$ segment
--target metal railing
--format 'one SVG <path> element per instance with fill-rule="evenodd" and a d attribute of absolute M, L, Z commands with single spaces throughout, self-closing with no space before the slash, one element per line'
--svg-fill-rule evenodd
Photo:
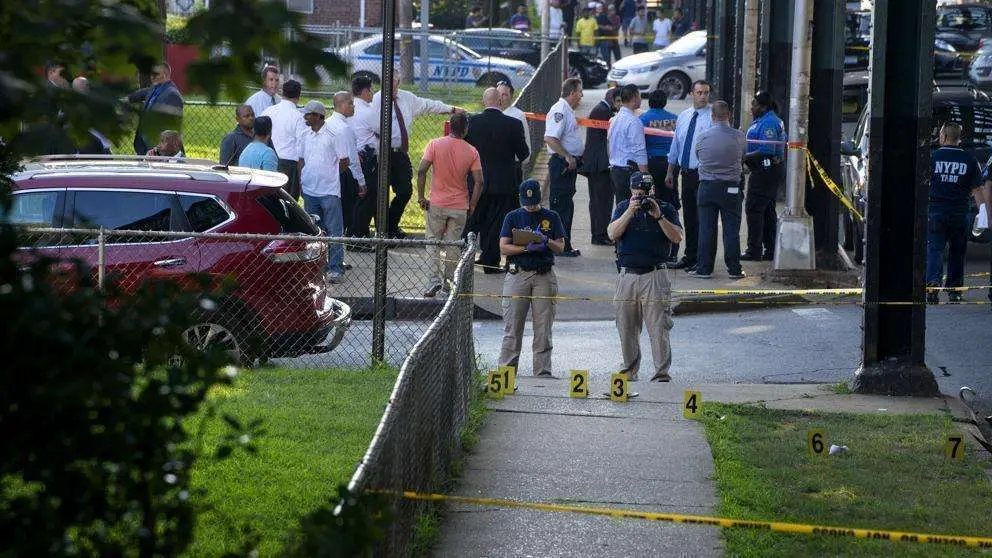
<path fill-rule="evenodd" d="M 449 467 L 460 446 L 460 431 L 466 420 L 476 366 L 472 327 L 473 305 L 471 298 L 460 295 L 473 292 L 473 271 L 474 235 L 470 235 L 468 248 L 463 253 L 455 270 L 452 291 L 441 311 L 413 347 L 402 365 L 388 404 L 368 449 L 350 481 L 349 491 L 379 490 L 400 491 L 405 490 L 436 491 L 449 475 Z M 379 556 L 408 556 L 417 518 L 424 510 L 425 503 L 395 497 L 391 502 L 392 522 L 375 552 Z"/>
<path fill-rule="evenodd" d="M 130 293 L 147 281 L 171 280 L 205 293 L 198 324 L 186 333 L 191 344 L 220 346 L 243 364 L 269 363 L 297 368 L 363 367 L 372 364 L 373 322 L 384 323 L 384 361 L 399 366 L 445 306 L 448 288 L 432 297 L 423 296 L 436 271 L 435 250 L 440 250 L 440 257 L 453 262 L 472 257 L 475 246 L 460 242 L 343 238 L 286 234 L 278 235 L 179 232 L 147 230 L 71 229 L 28 228 L 23 232 L 21 244 L 24 257 L 47 256 L 58 260 L 59 280 L 71 290 L 75 273 L 89 273 L 97 285 Z M 386 306 L 376 314 L 372 298 L 377 279 L 374 250 L 379 243 L 387 248 L 388 273 L 381 276 L 387 292 Z M 337 283 L 324 278 L 329 248 L 343 245 L 350 268 Z M 158 215 L 145 220 L 146 229 L 169 228 L 169 217 Z"/>

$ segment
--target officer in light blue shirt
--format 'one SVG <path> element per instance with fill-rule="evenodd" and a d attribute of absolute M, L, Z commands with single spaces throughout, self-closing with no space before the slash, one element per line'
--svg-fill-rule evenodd
<path fill-rule="evenodd" d="M 629 84 L 622 87 L 620 91 L 621 108 L 611 122 L 608 131 L 608 148 L 611 180 L 613 184 L 615 200 L 617 204 L 630 198 L 630 189 L 631 163 L 636 164 L 638 170 L 643 173 L 648 171 L 648 160 L 645 139 L 644 126 L 639 117 L 633 112 L 641 106 L 641 98 L 637 85 Z"/>
<path fill-rule="evenodd" d="M 748 231 L 746 249 L 740 259 L 746 261 L 772 260 L 774 256 L 774 245 L 776 237 L 776 199 L 779 190 L 785 182 L 784 160 L 786 136 L 782 120 L 777 115 L 777 104 L 767 92 L 758 92 L 751 101 L 752 125 L 747 129 L 748 152 L 744 159 L 745 168 L 749 171 L 748 187 L 745 202 L 745 211 Z"/>
<path fill-rule="evenodd" d="M 697 199 L 699 184 L 699 163 L 696 153 L 696 144 L 699 134 L 712 126 L 712 117 L 709 102 L 711 88 L 707 81 L 701 80 L 694 82 L 691 89 L 692 106 L 680 113 L 676 122 L 675 133 L 668 156 L 668 169 L 665 181 L 665 186 L 674 187 L 677 177 L 681 178 L 681 198 L 683 205 L 683 221 L 685 232 L 685 248 L 683 258 L 672 267 L 689 271 L 695 269 L 697 261 L 699 222 Z"/>
<path fill-rule="evenodd" d="M 273 148 L 268 145 L 271 133 L 272 125 L 271 117 L 266 116 L 260 116 L 253 121 L 254 141 L 243 150 L 238 161 L 238 166 L 249 168 L 272 171 L 278 171 L 278 158 Z"/>

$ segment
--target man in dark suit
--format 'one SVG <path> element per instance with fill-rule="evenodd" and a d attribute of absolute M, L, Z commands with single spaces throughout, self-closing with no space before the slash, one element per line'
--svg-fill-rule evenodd
<path fill-rule="evenodd" d="M 607 234 L 607 228 L 611 218 L 613 209 L 613 189 L 610 173 L 610 166 L 607 145 L 607 129 L 588 127 L 585 146 L 582 160 L 583 164 L 580 170 L 588 178 L 589 192 L 589 208 L 591 235 L 591 244 L 596 245 L 613 245 Z M 610 88 L 603 98 L 589 113 L 589 119 L 609 122 L 618 108 L 619 88 Z"/>
<path fill-rule="evenodd" d="M 134 147 L 137 155 L 145 155 L 157 142 L 162 132 L 168 130 L 181 130 L 184 101 L 180 92 L 176 86 L 171 80 L 171 69 L 168 64 L 162 63 L 153 67 L 151 77 L 152 87 L 145 88 L 130 94 L 128 98 L 129 102 L 141 104 L 138 127 L 134 140 Z"/>
<path fill-rule="evenodd" d="M 478 262 L 486 273 L 501 273 L 499 244 L 501 228 L 506 215 L 519 207 L 518 185 L 516 178 L 516 163 L 529 157 L 529 148 L 525 139 L 523 127 L 519 120 L 502 113 L 497 88 L 489 88 L 484 92 L 483 101 L 486 110 L 470 118 L 468 133 L 464 139 L 479 151 L 484 179 L 484 189 L 477 208 L 473 215 L 472 230 L 479 233 L 482 253 Z"/>

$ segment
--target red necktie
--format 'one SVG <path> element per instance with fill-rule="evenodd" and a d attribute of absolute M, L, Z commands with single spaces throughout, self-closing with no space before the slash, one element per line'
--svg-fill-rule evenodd
<path fill-rule="evenodd" d="M 394 111 L 395 111 L 401 137 L 401 144 L 400 149 L 403 153 L 407 153 L 409 148 L 408 135 L 404 118 L 400 109 L 398 102 L 394 102 Z"/>

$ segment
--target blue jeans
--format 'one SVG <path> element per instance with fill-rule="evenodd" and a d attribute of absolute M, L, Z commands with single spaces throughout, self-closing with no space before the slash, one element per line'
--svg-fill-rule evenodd
<path fill-rule="evenodd" d="M 309 214 L 315 214 L 320 216 L 319 226 L 326 236 L 335 237 L 343 237 L 343 215 L 341 197 L 332 195 L 317 197 L 303 193 L 304 209 Z M 344 248 L 342 244 L 336 243 L 329 243 L 328 263 L 324 271 L 339 274 L 343 273 Z"/>
<path fill-rule="evenodd" d="M 743 196 L 741 195 L 739 182 L 727 181 L 700 181 L 697 197 L 699 228 L 697 263 L 696 271 L 700 274 L 712 274 L 717 250 L 717 228 L 718 216 L 722 224 L 725 264 L 730 275 L 741 273 L 740 254 L 740 232 Z M 736 189 L 735 194 L 730 191 Z"/>
<path fill-rule="evenodd" d="M 928 230 L 926 280 L 928 286 L 941 286 L 941 281 L 943 274 L 943 259 L 945 247 L 949 245 L 949 251 L 947 257 L 947 275 L 943 287 L 963 287 L 964 268 L 968 234 L 968 216 L 966 211 L 931 206 L 928 210 Z"/>

